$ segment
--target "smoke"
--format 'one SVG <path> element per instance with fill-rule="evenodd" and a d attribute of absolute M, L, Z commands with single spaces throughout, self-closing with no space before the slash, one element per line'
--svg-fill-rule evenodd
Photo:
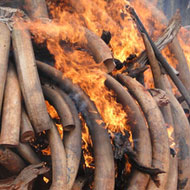
<path fill-rule="evenodd" d="M 161 10 L 162 10 L 165 15 L 168 19 L 169 20 L 175 13 L 178 9 L 179 9 L 181 16 L 182 21 L 182 25 L 185 26 L 190 25 L 190 0 L 158 0 L 157 3 L 157 7 Z"/>

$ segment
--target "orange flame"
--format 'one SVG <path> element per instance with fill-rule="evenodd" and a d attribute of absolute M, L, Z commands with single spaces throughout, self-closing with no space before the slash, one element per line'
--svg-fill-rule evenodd
<path fill-rule="evenodd" d="M 57 112 L 53 106 L 48 103 L 50 102 L 46 101 L 45 101 L 48 113 L 49 113 L 52 119 L 60 119 L 60 118 Z M 63 138 L 63 126 L 60 124 L 56 124 L 57 129 L 61 137 L 62 140 Z M 51 151 L 49 145 L 47 148 L 42 150 L 42 153 L 45 155 L 51 155 Z"/>
<path fill-rule="evenodd" d="M 110 45 L 115 58 L 119 59 L 122 63 L 131 54 L 138 54 L 145 49 L 141 37 L 137 30 L 135 25 L 129 15 L 125 11 L 125 5 L 130 1 L 118 0 L 111 1 L 97 0 L 82 0 L 76 1 L 72 0 L 60 1 L 59 6 L 56 6 L 57 1 L 47 0 L 49 8 L 52 18 L 52 22 L 40 22 L 42 21 L 28 22 L 27 25 L 33 34 L 36 41 L 41 42 L 45 41 L 50 53 L 54 55 L 55 63 L 55 67 L 63 72 L 64 77 L 69 77 L 74 83 L 79 85 L 89 96 L 94 102 L 104 121 L 109 132 L 123 132 L 130 129 L 126 124 L 127 120 L 126 114 L 121 105 L 116 102 L 114 93 L 106 88 L 104 84 L 106 79 L 104 73 L 104 68 L 98 64 L 95 63 L 92 57 L 84 47 L 85 38 L 84 35 L 83 27 L 86 27 L 95 33 L 100 36 L 103 30 L 111 31 L 112 37 Z M 159 36 L 164 28 L 164 26 L 161 21 L 165 19 L 162 13 L 157 10 L 150 2 L 146 3 L 146 1 L 134 0 L 131 4 L 135 9 L 150 34 L 154 40 Z M 92 143 L 89 140 L 89 134 L 86 126 L 84 125 L 83 139 L 84 143 L 84 150 L 88 149 L 87 144 Z M 190 54 L 186 44 L 185 44 L 180 37 L 180 41 L 183 47 L 189 63 Z M 152 81 L 152 76 L 145 76 L 147 82 L 150 78 Z M 93 158 L 85 158 L 91 160 L 87 163 L 92 163 Z M 181 31 L 180 35 L 185 36 L 185 32 Z M 169 55 L 169 62 L 171 62 L 171 55 Z M 100 123 L 103 121 L 98 121 L 96 122 Z M 153 81 L 149 84 L 152 85 Z"/>
<path fill-rule="evenodd" d="M 83 154 L 85 162 L 85 167 L 91 168 L 94 169 L 94 166 L 91 164 L 94 162 L 94 158 L 92 156 L 90 151 L 89 150 L 89 146 L 93 147 L 91 146 L 93 146 L 91 138 L 89 132 L 89 130 L 84 120 L 80 114 L 79 115 L 82 125 L 82 142 L 83 140 L 82 146 Z"/>
<path fill-rule="evenodd" d="M 175 151 L 176 142 L 175 144 L 174 135 L 174 129 L 172 125 L 167 125 L 167 129 L 169 140 L 169 144 L 171 149 L 172 147 Z"/>

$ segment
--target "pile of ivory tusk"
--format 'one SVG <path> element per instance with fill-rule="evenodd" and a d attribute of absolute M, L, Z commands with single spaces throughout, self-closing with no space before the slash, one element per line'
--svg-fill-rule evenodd
<path fill-rule="evenodd" d="M 84 179 L 77 178 L 81 156 L 81 123 L 78 115 L 79 111 L 87 124 L 92 140 L 95 165 L 93 189 L 98 190 L 114 190 L 115 186 L 115 175 L 114 156 L 110 138 L 103 122 L 101 124 L 96 121 L 103 121 L 94 103 L 82 90 L 79 86 L 73 84 L 71 80 L 63 77 L 63 73 L 45 63 L 35 60 L 33 48 L 30 33 L 27 29 L 23 29 L 14 24 L 11 32 L 5 22 L 0 22 L 0 112 L 1 116 L 0 149 L 0 189 L 32 189 L 35 179 L 42 174 L 51 180 L 50 190 L 81 190 L 84 184 Z M 166 75 L 162 73 L 156 57 L 149 41 L 146 35 L 142 34 L 146 50 L 143 54 L 149 60 L 154 79 L 154 83 L 156 88 L 163 92 L 167 100 L 162 103 L 163 96 L 158 98 L 153 96 L 156 90 L 149 91 L 137 81 L 125 74 L 118 74 L 113 77 L 107 73 L 111 73 L 115 67 L 114 59 L 110 50 L 106 44 L 101 39 L 88 29 L 85 30 L 87 41 L 87 45 L 97 63 L 103 62 L 107 68 L 105 86 L 115 92 L 118 102 L 122 104 L 123 108 L 130 119 L 128 123 L 131 127 L 134 143 L 134 150 L 137 154 L 137 161 L 148 168 L 158 168 L 165 172 L 156 176 L 157 183 L 148 175 L 135 169 L 128 180 L 126 189 L 131 190 L 186 190 L 190 189 L 190 128 L 188 120 L 181 105 L 177 100 L 172 91 L 170 83 Z M 51 167 L 49 170 L 31 147 L 30 142 L 36 138 L 37 134 L 46 131 L 51 151 Z M 41 19 L 48 18 L 48 14 L 45 1 L 41 0 L 25 0 L 28 16 L 32 19 Z M 63 143 L 53 120 L 50 117 L 47 111 L 45 100 L 54 106 L 60 118 L 64 130 Z M 170 48 L 180 63 L 186 64 L 176 37 L 173 35 L 174 40 L 170 44 Z M 170 154 L 170 141 L 167 131 L 167 125 L 173 127 L 174 131 L 173 138 L 176 148 L 176 155 Z M 189 71 L 179 66 L 179 72 L 186 73 L 190 77 Z M 76 9 L 76 1 L 71 0 L 72 6 Z M 9 51 L 13 51 L 14 57 L 9 55 Z M 45 84 L 41 85 L 40 78 L 45 81 Z"/>

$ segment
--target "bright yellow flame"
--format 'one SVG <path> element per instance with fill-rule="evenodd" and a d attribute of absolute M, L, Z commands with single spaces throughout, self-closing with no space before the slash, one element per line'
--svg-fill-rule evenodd
<path fill-rule="evenodd" d="M 94 169 L 94 166 L 92 164 L 94 160 L 94 158 L 92 156 L 90 151 L 89 150 L 89 146 L 91 146 L 92 148 L 93 144 L 92 146 L 92 141 L 90 137 L 89 130 L 84 120 L 80 114 L 79 116 L 81 120 L 82 126 L 82 142 L 83 140 L 82 146 L 83 154 L 85 162 L 85 167 L 91 168 Z"/>
<path fill-rule="evenodd" d="M 43 177 L 44 182 L 47 183 L 49 182 L 49 179 L 45 177 Z"/>
<path fill-rule="evenodd" d="M 52 22 L 43 22 L 39 21 L 33 22 L 28 22 L 27 25 L 33 34 L 36 41 L 41 42 L 46 41 L 47 47 L 50 53 L 54 56 L 55 62 L 55 67 L 63 72 L 64 77 L 70 78 L 74 83 L 79 85 L 86 93 L 95 104 L 105 123 L 106 123 L 106 127 L 111 134 L 115 132 L 121 132 L 124 134 L 124 130 L 130 130 L 130 127 L 126 125 L 127 121 L 127 117 L 121 105 L 117 103 L 113 92 L 108 90 L 105 86 L 104 83 L 106 79 L 104 74 L 105 70 L 102 64 L 96 64 L 92 57 L 89 53 L 85 46 L 86 41 L 83 27 L 86 27 L 95 33 L 100 36 L 103 30 L 111 31 L 112 37 L 110 47 L 113 52 L 115 58 L 116 58 L 123 62 L 131 54 L 138 54 L 145 49 L 144 48 L 142 38 L 130 16 L 126 12 L 124 7 L 128 2 L 121 0 L 106 1 L 104 0 L 83 0 L 77 1 L 71 0 L 61 1 L 60 5 L 56 6 L 57 1 L 47 0 L 52 17 Z M 165 27 L 160 21 L 164 18 L 161 12 L 158 12 L 151 2 L 145 3 L 145 1 L 133 0 L 131 4 L 135 9 L 148 31 L 151 37 L 155 40 L 161 33 Z M 83 148 L 87 150 L 87 144 L 92 143 L 89 139 L 89 133 L 86 125 L 84 125 L 83 140 L 85 144 Z M 180 40 L 189 62 L 190 53 L 189 42 L 187 45 Z M 153 84 L 151 75 L 145 75 L 145 81 L 150 81 L 145 83 L 151 86 Z M 92 163 L 93 158 L 86 157 L 85 159 Z M 58 115 L 51 111 L 52 117 L 57 117 Z M 171 64 L 171 55 L 169 55 L 169 61 Z M 96 121 L 100 124 L 103 121 Z M 182 35 L 185 36 L 185 31 Z"/>
<path fill-rule="evenodd" d="M 167 129 L 169 140 L 170 148 L 173 148 L 175 151 L 176 142 L 175 144 L 174 135 L 174 129 L 172 125 L 167 125 Z"/>

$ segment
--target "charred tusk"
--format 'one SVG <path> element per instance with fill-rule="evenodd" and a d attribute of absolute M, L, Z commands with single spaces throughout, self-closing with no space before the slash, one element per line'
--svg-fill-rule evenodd
<path fill-rule="evenodd" d="M 109 137 L 105 129 L 104 130 L 104 125 L 105 125 L 94 104 L 89 98 L 79 87 L 75 85 L 68 79 L 63 79 L 61 72 L 50 66 L 41 62 L 37 61 L 37 65 L 40 72 L 47 77 L 51 78 L 54 82 L 58 84 L 58 86 L 68 94 L 76 104 L 77 108 L 82 114 L 89 128 L 93 143 L 93 147 L 95 158 L 95 173 L 94 186 L 94 190 L 114 190 L 115 178 L 114 164 L 113 153 Z M 102 121 L 102 124 L 100 124 L 96 121 Z"/>
<path fill-rule="evenodd" d="M 119 74 L 118 77 L 119 81 L 128 88 L 128 89 L 139 103 L 144 113 L 147 120 L 149 126 L 151 139 L 153 150 L 153 157 L 152 165 L 153 167 L 161 169 L 167 173 L 163 174 L 160 174 L 159 178 L 160 182 L 160 184 L 158 184 L 160 189 L 164 189 L 166 185 L 168 177 L 169 165 L 169 152 L 168 135 L 166 129 L 164 120 L 160 111 L 156 103 L 147 90 L 139 83 L 130 77 Z M 155 184 L 151 181 L 150 182 L 147 189 L 149 190 L 158 189 Z"/>
<path fill-rule="evenodd" d="M 68 105 L 67 104 L 59 93 L 54 89 L 47 85 L 43 85 L 42 87 L 44 94 L 45 98 L 54 106 L 57 111 L 59 116 L 60 116 L 61 120 L 61 122 L 65 131 L 70 131 L 74 129 L 75 127 L 75 125 L 73 117 Z"/>
<path fill-rule="evenodd" d="M 68 190 L 67 183 L 67 178 L 66 159 L 66 155 L 64 147 L 57 129 L 52 120 L 51 122 L 52 126 L 50 130 L 48 131 L 49 141 L 51 151 L 52 167 L 52 186 L 51 184 L 50 190 L 59 190 L 61 189 Z"/>
<path fill-rule="evenodd" d="M 117 100 L 123 105 L 123 107 L 127 114 L 130 119 L 129 124 L 131 127 L 132 134 L 133 136 L 134 144 L 135 152 L 136 150 L 138 156 L 137 158 L 139 162 L 148 167 L 151 167 L 152 161 L 152 149 L 149 132 L 148 129 L 145 119 L 142 113 L 134 99 L 131 96 L 126 89 L 124 89 L 122 85 L 112 77 L 110 75 L 106 75 L 106 79 L 105 84 L 108 88 L 114 91 L 117 96 Z M 149 181 L 149 176 L 140 172 L 136 170 L 132 175 L 132 176 L 129 183 L 128 190 L 138 189 L 139 190 L 145 190 L 147 185 Z"/>
<path fill-rule="evenodd" d="M 67 182 L 68 188 L 69 190 L 73 188 L 72 187 L 75 181 L 77 174 L 80 162 L 81 154 L 81 125 L 78 114 L 77 110 L 73 102 L 69 97 L 69 96 L 59 89 L 56 89 L 59 94 L 60 92 L 60 94 L 64 100 L 68 105 L 70 109 L 73 116 L 75 127 L 72 131 L 66 132 L 64 132 L 64 138 L 63 136 L 65 151 L 66 151 L 67 165 Z"/>

